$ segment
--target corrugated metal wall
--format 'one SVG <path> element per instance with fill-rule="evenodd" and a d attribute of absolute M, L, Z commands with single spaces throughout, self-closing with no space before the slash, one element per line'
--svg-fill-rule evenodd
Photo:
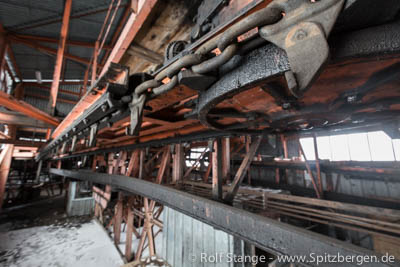
<path fill-rule="evenodd" d="M 208 225 L 172 209 L 165 207 L 163 214 L 163 247 L 162 256 L 171 266 L 178 267 L 206 267 L 210 266 L 227 267 L 243 267 L 252 266 L 247 263 L 238 263 L 228 262 L 225 256 L 229 253 L 236 255 L 247 255 L 249 246 L 242 241 L 222 231 L 214 229 L 212 226 Z M 221 261 L 209 262 L 213 261 L 213 256 L 218 256 L 222 255 Z M 205 255 L 210 256 L 208 263 L 204 259 Z"/>
<path fill-rule="evenodd" d="M 94 198 L 92 197 L 76 198 L 77 182 L 70 182 L 69 187 L 69 191 L 67 206 L 67 214 L 70 216 L 78 216 L 89 215 L 93 214 L 94 208 Z"/>

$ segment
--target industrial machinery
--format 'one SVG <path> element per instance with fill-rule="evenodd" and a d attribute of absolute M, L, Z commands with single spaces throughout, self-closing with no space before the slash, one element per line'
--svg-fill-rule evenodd
<path fill-rule="evenodd" d="M 103 212 L 111 198 L 111 186 L 123 192 L 143 196 L 141 200 L 129 198 L 128 204 L 136 203 L 140 208 L 136 215 L 150 225 L 162 225 L 157 220 L 161 212 L 155 212 L 156 205 L 165 205 L 225 231 L 275 255 L 303 253 L 311 247 L 320 253 L 338 251 L 344 255 L 365 255 L 365 249 L 335 240 L 350 240 L 338 228 L 367 234 L 357 239 L 358 245 L 367 237 L 399 238 L 399 202 L 377 197 L 370 199 L 339 193 L 341 174 L 349 180 L 361 176 L 381 183 L 398 180 L 399 170 L 389 162 L 382 165 L 350 162 L 320 162 L 316 138 L 318 134 L 354 133 L 360 130 L 382 130 L 393 139 L 399 139 L 400 85 L 400 1 L 394 0 L 205 0 L 194 1 L 197 12 L 191 13 L 191 30 L 166 45 L 162 64 L 155 64 L 145 72 L 133 73 L 135 62 L 128 67 L 124 62 L 109 65 L 107 71 L 95 81 L 81 101 L 52 134 L 52 139 L 36 157 L 36 161 L 57 163 L 57 168 L 50 168 L 50 174 L 92 182 L 96 202 L 96 217 Z M 278 194 L 240 187 L 247 175 L 247 184 L 252 186 L 250 165 L 259 168 L 258 178 L 273 177 L 267 187 L 281 190 Z M 314 139 L 314 159 L 308 160 L 298 138 L 307 136 Z M 95 99 L 86 109 L 75 112 L 87 99 Z M 160 11 L 151 22 L 145 35 L 149 37 Z M 301 176 L 302 186 L 290 184 L 291 174 L 295 180 Z M 116 207 L 121 211 L 123 204 L 121 193 Z M 292 225 L 310 229 L 317 233 L 300 230 Z M 335 186 L 330 173 L 338 173 Z M 142 248 L 146 237 L 144 233 L 141 240 Z M 327 239 L 319 233 L 335 238 Z"/>
<path fill-rule="evenodd" d="M 91 88 L 105 91 L 103 95 L 50 143 L 40 154 L 38 159 L 44 158 L 60 149 L 61 153 L 74 152 L 78 139 L 86 139 L 86 147 L 94 147 L 96 133 L 100 130 L 109 128 L 116 122 L 130 115 L 130 123 L 126 128 L 125 133 L 134 137 L 139 135 L 143 117 L 162 112 L 161 102 L 167 106 L 175 103 L 161 100 L 172 91 L 181 90 L 193 98 L 182 106 L 190 111 L 178 116 L 172 120 L 198 120 L 205 129 L 232 134 L 241 134 L 302 132 L 324 128 L 335 129 L 351 128 L 384 124 L 387 132 L 390 136 L 398 135 L 396 115 L 398 94 L 396 84 L 400 66 L 396 57 L 397 49 L 397 22 L 392 22 L 399 4 L 395 1 L 377 7 L 382 16 L 360 16 L 360 10 L 369 5 L 373 5 L 371 1 L 252 1 L 248 4 L 223 1 L 202 1 L 190 41 L 175 41 L 166 48 L 164 64 L 151 74 L 132 74 L 128 80 L 128 70 L 114 65 Z M 118 84 L 107 80 L 118 73 L 126 77 Z"/>

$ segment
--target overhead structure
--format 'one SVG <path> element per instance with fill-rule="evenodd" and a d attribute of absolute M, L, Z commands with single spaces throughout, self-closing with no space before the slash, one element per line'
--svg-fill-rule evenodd
<path fill-rule="evenodd" d="M 400 84 L 400 1 L 392 0 L 378 3 L 373 0 L 230 0 L 161 1 L 153 0 L 111 0 L 104 4 L 93 0 L 78 2 L 67 0 L 62 8 L 56 7 L 54 13 L 63 14 L 63 18 L 50 17 L 28 22 L 14 20 L 6 15 L 0 48 L 8 83 L 1 81 L 7 89 L 0 93 L 0 104 L 9 110 L 0 110 L 0 122 L 9 125 L 11 135 L 3 133 L 0 143 L 15 147 L 11 157 L 20 161 L 36 156 L 35 174 L 15 159 L 14 168 L 24 169 L 23 181 L 29 181 L 33 187 L 72 180 L 69 210 L 83 187 L 94 205 L 94 216 L 110 231 L 115 244 L 122 245 L 123 223 L 126 227 L 126 246 L 122 250 L 126 261 L 138 265 L 156 261 L 167 266 L 179 263 L 156 250 L 162 230 L 169 235 L 164 241 L 174 243 L 174 255 L 188 255 L 186 243 L 196 244 L 196 226 L 188 233 L 182 213 L 215 229 L 209 233 L 215 237 L 220 230 L 228 233 L 234 244 L 241 244 L 241 253 L 254 256 L 269 255 L 270 264 L 276 263 L 281 255 L 306 255 L 304 265 L 321 266 L 329 265 L 328 261 L 312 262 L 310 250 L 317 255 L 340 255 L 344 257 L 381 259 L 362 263 L 367 266 L 399 266 L 396 257 L 400 257 L 400 215 L 399 144 Z M 35 65 L 28 52 L 52 61 L 47 65 Z M 7 199 L 12 199 L 15 186 L 8 182 Z M 360 261 L 350 259 L 343 266 L 357 266 Z M 83 18 L 91 18 L 94 24 L 85 28 Z M 35 82 L 33 72 L 40 72 L 43 77 Z M 219 249 L 214 245 L 207 247 L 207 252 L 215 252 Z M 176 211 L 164 215 L 164 206 Z M 40 103 L 48 101 L 47 111 Z M 28 59 L 26 64 L 21 61 L 24 55 Z"/>

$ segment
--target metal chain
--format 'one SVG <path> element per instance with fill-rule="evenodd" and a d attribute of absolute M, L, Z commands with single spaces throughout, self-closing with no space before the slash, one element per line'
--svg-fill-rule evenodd
<path fill-rule="evenodd" d="M 157 74 L 154 79 L 144 82 L 135 88 L 130 106 L 131 112 L 131 123 L 126 130 L 127 135 L 136 135 L 140 126 L 142 112 L 145 102 L 149 97 L 151 91 L 151 98 L 167 92 L 175 87 L 178 83 L 178 79 L 177 74 L 184 68 L 189 69 L 196 74 L 204 74 L 209 72 L 218 68 L 227 62 L 237 53 L 238 49 L 237 38 L 241 35 L 256 27 L 259 27 L 276 23 L 282 18 L 282 11 L 276 8 L 272 8 L 268 6 L 255 12 L 244 19 L 231 26 L 228 30 L 208 41 L 197 49 L 194 53 L 185 55 Z M 220 50 L 220 54 L 210 59 L 205 56 L 217 48 Z M 169 82 L 163 85 L 162 81 L 166 78 L 170 78 Z"/>

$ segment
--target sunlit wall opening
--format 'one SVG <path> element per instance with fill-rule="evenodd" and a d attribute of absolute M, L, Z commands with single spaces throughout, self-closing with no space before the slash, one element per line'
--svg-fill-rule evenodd
<path fill-rule="evenodd" d="M 400 139 L 391 139 L 384 131 L 374 131 L 370 132 L 347 134 L 327 136 L 321 136 L 316 138 L 317 142 L 318 153 L 319 159 L 334 161 L 397 161 L 400 157 Z M 305 138 L 301 138 L 300 141 L 307 159 L 308 160 L 315 160 L 314 142 L 312 137 Z"/>

